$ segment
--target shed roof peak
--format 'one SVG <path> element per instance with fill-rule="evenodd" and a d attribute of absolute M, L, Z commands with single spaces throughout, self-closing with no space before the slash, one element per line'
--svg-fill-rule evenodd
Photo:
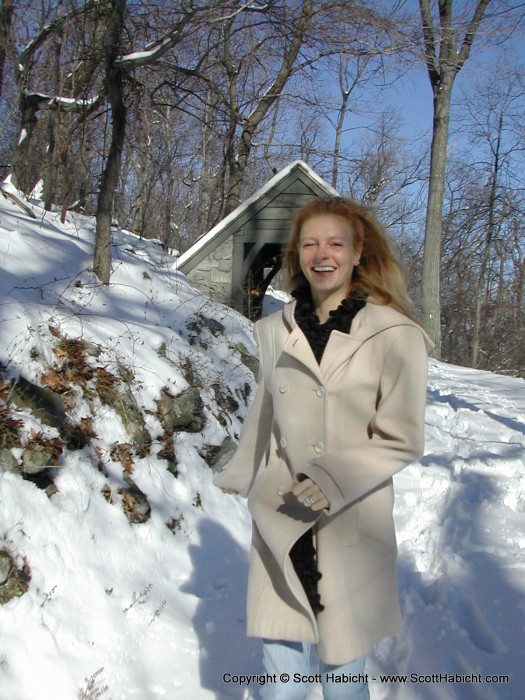
<path fill-rule="evenodd" d="M 175 263 L 174 267 L 184 272 L 191 269 L 193 259 L 201 256 L 203 249 L 213 246 L 214 239 L 219 239 L 226 228 L 253 206 L 273 189 L 279 186 L 283 181 L 292 176 L 296 171 L 300 171 L 328 196 L 338 196 L 338 192 L 322 178 L 304 161 L 299 159 L 292 162 L 276 174 L 253 194 L 249 197 L 227 216 L 206 233 L 201 236 L 189 249 L 180 255 Z"/>

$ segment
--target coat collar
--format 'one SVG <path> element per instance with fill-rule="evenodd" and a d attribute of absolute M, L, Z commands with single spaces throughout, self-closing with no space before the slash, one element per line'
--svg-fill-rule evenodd
<path fill-rule="evenodd" d="M 346 362 L 351 358 L 364 342 L 386 329 L 398 326 L 412 326 L 420 329 L 425 339 L 427 350 L 431 349 L 432 343 L 418 324 L 391 307 L 368 301 L 364 307 L 354 317 L 349 334 L 334 330 L 331 334 L 319 367 L 305 336 L 297 324 L 294 315 L 296 301 L 294 300 L 283 308 L 283 320 L 288 332 L 288 336 L 284 344 L 283 351 L 293 357 L 307 367 L 312 374 L 321 381 L 326 380 Z"/>

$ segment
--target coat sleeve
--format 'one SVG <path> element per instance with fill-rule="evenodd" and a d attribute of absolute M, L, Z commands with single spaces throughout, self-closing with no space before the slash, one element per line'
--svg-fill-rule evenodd
<path fill-rule="evenodd" d="M 320 487 L 330 503 L 330 515 L 372 492 L 404 467 L 422 456 L 424 447 L 424 424 L 427 378 L 427 353 L 423 335 L 417 327 L 405 326 L 388 350 L 379 381 L 379 391 L 376 411 L 369 425 L 369 437 L 356 445 L 331 454 L 327 452 L 312 460 L 303 471 Z"/>
<path fill-rule="evenodd" d="M 233 457 L 221 473 L 214 478 L 213 483 L 220 488 L 231 489 L 246 497 L 259 467 L 264 458 L 270 441 L 273 415 L 273 407 L 272 396 L 265 383 L 263 363 L 267 361 L 259 334 L 258 322 L 254 327 L 254 337 L 259 348 L 259 384 L 252 404 L 249 410 L 242 428 L 238 447 Z"/>

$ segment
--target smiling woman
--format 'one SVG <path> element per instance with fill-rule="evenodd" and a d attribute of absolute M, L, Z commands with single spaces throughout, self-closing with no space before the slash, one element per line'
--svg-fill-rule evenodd
<path fill-rule="evenodd" d="M 310 287 L 311 281 L 306 275 L 301 263 L 302 244 L 306 243 L 306 235 L 314 229 L 319 230 L 314 221 L 323 216 L 327 230 L 330 219 L 332 231 L 335 235 L 335 221 L 339 221 L 337 228 L 342 243 L 347 246 L 349 235 L 354 251 L 354 261 L 361 265 L 354 265 L 346 293 L 347 298 L 367 296 L 379 303 L 393 306 L 398 311 L 411 318 L 413 305 L 408 295 L 403 274 L 399 264 L 392 254 L 386 233 L 381 225 L 366 207 L 344 198 L 317 198 L 299 211 L 293 221 L 289 244 L 285 254 L 290 290 Z M 338 243 L 338 237 L 334 235 L 334 243 Z"/>
<path fill-rule="evenodd" d="M 281 311 L 256 322 L 254 331 L 260 350 L 260 386 L 244 425 L 237 453 L 214 482 L 224 490 L 246 495 L 254 524 L 248 590 L 248 635 L 262 638 L 264 670 L 276 678 L 299 678 L 295 683 L 277 682 L 260 690 L 264 700 L 304 700 L 308 695 L 310 643 L 316 644 L 324 700 L 366 700 L 369 696 L 364 668 L 366 656 L 376 642 L 399 631 L 401 619 L 395 577 L 396 545 L 392 512 L 393 500 L 392 475 L 423 454 L 428 338 L 408 313 L 408 299 L 400 269 L 391 253 L 384 230 L 365 207 L 342 198 L 316 199 L 299 211 L 293 223 L 286 259 L 294 300 Z M 333 680 L 344 677 L 359 679 L 349 684 Z"/>
<path fill-rule="evenodd" d="M 323 324 L 328 318 L 330 310 L 337 308 L 346 296 L 352 277 L 354 268 L 358 265 L 363 245 L 362 241 L 356 240 L 347 219 L 331 214 L 321 214 L 306 220 L 301 229 L 299 245 L 299 261 L 300 267 L 309 285 L 317 316 Z"/>

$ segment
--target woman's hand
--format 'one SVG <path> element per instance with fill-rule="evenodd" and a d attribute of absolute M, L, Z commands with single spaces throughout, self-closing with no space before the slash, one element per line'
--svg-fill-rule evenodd
<path fill-rule="evenodd" d="M 323 509 L 329 509 L 330 504 L 323 492 L 315 482 L 309 478 L 304 479 L 304 480 L 296 482 L 289 488 L 288 492 L 296 496 L 301 503 L 313 511 L 319 511 Z"/>

